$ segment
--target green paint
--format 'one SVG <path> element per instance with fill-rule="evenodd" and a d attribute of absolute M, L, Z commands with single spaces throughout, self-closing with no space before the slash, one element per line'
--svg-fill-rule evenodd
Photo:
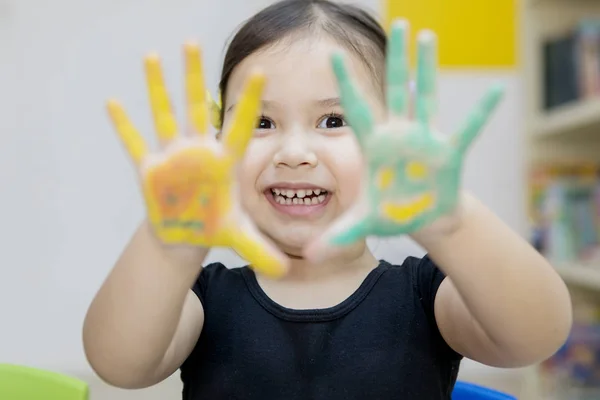
<path fill-rule="evenodd" d="M 387 101 L 389 108 L 391 114 L 402 117 L 407 116 L 410 96 L 409 81 L 409 68 L 407 47 L 408 25 L 407 21 L 399 21 L 392 26 L 390 37 L 388 44 L 387 71 Z"/>
<path fill-rule="evenodd" d="M 436 38 L 434 33 L 430 31 L 422 31 L 418 38 L 417 70 L 416 117 L 418 122 L 424 124 L 429 124 L 436 113 L 437 77 L 437 65 Z"/>
<path fill-rule="evenodd" d="M 170 193 L 169 192 L 166 196 L 166 200 L 165 198 L 167 204 L 172 206 L 176 204 L 178 200 L 178 199 L 177 195 Z"/>
<path fill-rule="evenodd" d="M 208 206 L 208 205 L 210 202 L 210 196 L 204 195 L 200 195 L 200 199 L 199 200 L 200 204 L 204 207 Z"/>
<path fill-rule="evenodd" d="M 504 87 L 500 84 L 496 84 L 491 87 L 466 121 L 463 128 L 455 135 L 456 144 L 462 151 L 466 151 L 470 145 L 480 132 L 499 103 L 504 93 Z"/>
<path fill-rule="evenodd" d="M 347 113 L 346 117 L 349 123 L 353 128 L 358 140 L 361 141 L 368 136 L 373 129 L 374 125 L 373 115 L 365 99 L 362 98 L 352 79 L 345 65 L 344 58 L 340 52 L 333 55 L 332 64 L 334 72 L 338 80 L 342 106 Z"/>
<path fill-rule="evenodd" d="M 392 114 L 390 119 L 379 125 L 375 125 L 365 99 L 359 95 L 345 67 L 343 57 L 337 53 L 332 59 L 333 69 L 339 84 L 342 105 L 349 123 L 355 132 L 367 161 L 366 177 L 366 198 L 369 205 L 368 213 L 343 232 L 339 232 L 330 241 L 337 245 L 348 245 L 369 235 L 382 236 L 393 236 L 415 232 L 456 208 L 459 196 L 461 172 L 466 151 L 481 131 L 498 105 L 504 91 L 502 86 L 494 85 L 477 105 L 460 130 L 453 135 L 443 135 L 430 125 L 436 110 L 437 53 L 435 35 L 429 31 L 419 36 L 416 96 L 417 115 L 414 121 L 399 121 L 398 116 L 405 117 L 408 106 L 408 77 L 407 66 L 406 25 L 397 22 L 391 32 L 387 77 L 388 107 Z M 407 221 L 397 222 L 383 214 L 382 207 L 385 203 L 405 204 L 425 193 L 431 193 L 435 199 L 433 206 Z M 379 170 L 390 168 L 395 172 L 391 185 L 386 190 L 377 187 Z M 407 172 L 408 165 L 415 162 L 425 166 L 429 172 L 423 179 L 411 178 Z"/>
<path fill-rule="evenodd" d="M 204 221 L 192 221 L 170 220 L 166 220 L 162 222 L 163 228 L 168 229 L 178 228 L 185 229 L 189 229 L 200 230 L 204 229 Z"/>

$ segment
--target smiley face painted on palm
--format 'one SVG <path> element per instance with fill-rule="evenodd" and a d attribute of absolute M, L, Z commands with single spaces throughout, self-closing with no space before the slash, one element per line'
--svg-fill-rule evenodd
<path fill-rule="evenodd" d="M 135 127 L 118 101 L 112 99 L 108 105 L 109 114 L 124 146 L 138 169 L 147 210 L 147 216 L 156 236 L 164 244 L 170 246 L 205 247 L 230 247 L 250 263 L 252 267 L 266 275 L 273 277 L 281 276 L 288 268 L 288 258 L 257 230 L 248 215 L 243 212 L 237 199 L 237 186 L 235 169 L 242 158 L 253 135 L 260 108 L 260 101 L 266 77 L 259 73 L 254 73 L 247 78 L 231 123 L 223 132 L 222 141 L 209 133 L 208 126 L 209 119 L 215 124 L 218 111 L 217 105 L 209 99 L 205 90 L 200 46 L 190 43 L 185 46 L 187 110 L 186 129 L 179 130 L 164 81 L 160 60 L 156 54 L 146 57 L 145 63 L 150 102 L 160 146 L 158 151 L 150 153 L 143 137 Z"/>
<path fill-rule="evenodd" d="M 419 34 L 416 88 L 413 105 L 409 85 L 410 80 L 407 47 L 408 24 L 402 20 L 394 24 L 390 37 L 387 62 L 387 92 L 388 118 L 384 123 L 376 125 L 371 111 L 365 100 L 358 92 L 346 68 L 343 56 L 339 54 L 334 55 L 332 63 L 340 88 L 343 107 L 365 156 L 367 165 L 365 188 L 360 204 L 343 217 L 327 236 L 330 244 L 347 245 L 369 235 L 386 236 L 405 234 L 417 231 L 442 216 L 455 210 L 459 198 L 460 178 L 464 157 L 470 145 L 482 129 L 501 99 L 504 90 L 498 85 L 492 86 L 468 118 L 464 126 L 455 135 L 445 135 L 437 131 L 432 123 L 436 113 L 436 84 L 437 76 L 436 37 L 432 32 L 424 31 Z M 410 108 L 414 109 L 414 119 L 409 114 Z"/>

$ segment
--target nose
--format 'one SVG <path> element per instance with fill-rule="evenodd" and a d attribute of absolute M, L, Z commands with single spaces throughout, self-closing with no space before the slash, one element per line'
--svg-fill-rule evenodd
<path fill-rule="evenodd" d="M 318 162 L 317 156 L 313 150 L 308 135 L 304 132 L 296 131 L 281 135 L 281 144 L 274 156 L 273 161 L 275 167 L 285 167 L 295 169 L 304 167 L 313 168 L 317 166 Z"/>

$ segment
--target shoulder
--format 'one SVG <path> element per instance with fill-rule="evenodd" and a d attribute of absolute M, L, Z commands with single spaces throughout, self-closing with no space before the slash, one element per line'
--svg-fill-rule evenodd
<path fill-rule="evenodd" d="M 217 279 L 237 278 L 241 278 L 245 270 L 249 268 L 248 266 L 242 267 L 238 267 L 232 268 L 227 266 L 220 262 L 214 262 L 207 265 L 203 267 L 198 279 L 203 280 L 209 281 Z"/>
<path fill-rule="evenodd" d="M 228 274 L 235 270 L 235 269 L 230 268 L 220 262 L 215 262 L 208 264 L 202 268 L 202 271 L 199 278 L 208 278 L 225 274 Z"/>
<path fill-rule="evenodd" d="M 413 286 L 417 289 L 424 285 L 439 284 L 445 278 L 444 274 L 427 254 L 423 257 L 407 257 L 404 261 L 399 264 L 392 264 L 382 260 L 382 262 L 388 265 L 389 274 L 397 276 L 402 276 L 403 279 L 409 279 Z"/>
<path fill-rule="evenodd" d="M 204 266 L 195 283 L 192 289 L 204 304 L 204 301 L 210 294 L 213 288 L 225 287 L 232 288 L 244 281 L 243 275 L 248 267 L 236 268 L 230 268 L 219 262 L 215 262 Z"/>
<path fill-rule="evenodd" d="M 400 264 L 393 265 L 388 263 L 388 268 L 387 279 L 393 287 L 411 291 L 418 300 L 431 321 L 434 321 L 434 309 L 435 299 L 439 288 L 446 276 L 431 259 L 427 254 L 423 258 L 415 257 L 408 257 Z"/>
<path fill-rule="evenodd" d="M 445 341 L 441 335 L 435 315 L 435 300 L 440 286 L 446 276 L 428 255 L 421 258 L 413 257 L 406 258 L 400 265 L 391 266 L 390 271 L 396 271 L 396 274 L 404 273 L 404 279 L 411 282 L 413 291 L 416 297 L 415 300 L 428 323 L 430 330 L 430 334 L 437 348 L 442 354 L 446 354 L 452 362 L 462 360 L 462 356 L 453 350 Z"/>

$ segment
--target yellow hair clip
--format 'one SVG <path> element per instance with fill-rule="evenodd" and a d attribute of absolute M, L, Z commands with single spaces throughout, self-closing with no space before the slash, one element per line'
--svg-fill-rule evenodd
<path fill-rule="evenodd" d="M 216 102 L 208 89 L 206 92 L 206 97 L 209 109 L 209 115 L 211 123 L 218 131 L 222 128 L 222 122 L 221 117 L 222 107 L 221 94 L 219 93 Z"/>

